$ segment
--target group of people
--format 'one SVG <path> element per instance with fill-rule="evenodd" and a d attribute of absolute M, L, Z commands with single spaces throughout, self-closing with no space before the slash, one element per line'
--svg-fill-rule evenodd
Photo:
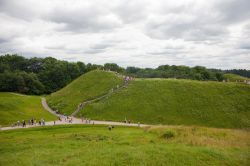
<path fill-rule="evenodd" d="M 126 116 L 125 119 L 123 122 L 127 124 L 130 124 L 131 122 L 131 121 L 126 119 Z M 140 122 L 136 123 L 138 124 L 138 127 L 140 127 Z"/>
<path fill-rule="evenodd" d="M 127 84 L 128 84 L 129 81 L 133 80 L 133 77 L 127 76 L 123 76 L 124 80 L 124 83 Z"/>
<path fill-rule="evenodd" d="M 62 116 L 58 117 L 58 119 L 61 123 L 63 120 L 64 118 L 64 121 L 69 123 L 73 123 L 73 117 L 65 116 Z M 56 122 L 57 121 L 54 121 L 54 126 Z"/>
<path fill-rule="evenodd" d="M 91 124 L 91 121 L 91 120 L 86 118 L 85 121 L 86 124 Z M 94 120 L 92 123 L 93 124 L 94 124 Z M 83 118 L 82 121 L 83 123 Z"/>
<path fill-rule="evenodd" d="M 26 120 L 19 121 L 19 120 L 15 123 L 11 126 L 13 127 L 26 127 L 27 123 L 29 124 L 27 125 L 31 125 L 34 126 L 32 125 L 37 125 L 37 122 L 35 118 L 32 118 L 28 120 L 26 124 Z M 44 126 L 45 125 L 45 121 L 42 117 L 42 119 L 38 121 L 38 123 L 41 127 L 43 125 Z"/>

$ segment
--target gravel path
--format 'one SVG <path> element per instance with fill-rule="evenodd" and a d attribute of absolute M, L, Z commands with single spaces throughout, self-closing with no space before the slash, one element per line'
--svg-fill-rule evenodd
<path fill-rule="evenodd" d="M 120 88 L 115 89 L 104 95 L 91 100 L 86 101 L 79 104 L 77 109 L 71 114 L 71 116 L 75 116 L 80 110 L 84 108 L 85 105 L 86 107 L 86 105 L 94 102 L 99 101 L 106 98 L 116 92 L 126 87 L 128 85 L 126 84 L 123 85 L 119 87 Z"/>
<path fill-rule="evenodd" d="M 63 125 L 81 124 L 85 124 L 94 125 L 99 124 L 106 125 L 123 126 L 128 126 L 143 127 L 148 126 L 150 125 L 141 124 L 131 123 L 115 122 L 111 121 L 107 121 L 89 120 L 81 119 L 73 117 L 69 117 L 72 118 L 72 122 L 71 122 L 64 116 L 60 114 L 58 114 L 49 107 L 47 103 L 45 98 L 41 98 L 41 102 L 44 108 L 48 111 L 56 116 L 61 118 L 61 121 L 57 120 L 54 125 L 54 121 L 50 121 L 45 123 L 45 126 Z M 9 130 L 22 128 L 24 127 L 17 126 L 15 127 L 2 127 L 1 130 Z M 38 127 L 41 125 L 25 125 L 27 126 L 23 128 L 29 128 Z"/>

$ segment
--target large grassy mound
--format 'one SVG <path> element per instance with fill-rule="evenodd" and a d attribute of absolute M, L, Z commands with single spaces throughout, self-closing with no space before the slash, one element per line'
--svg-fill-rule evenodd
<path fill-rule="evenodd" d="M 230 81 L 233 82 L 239 81 L 242 82 L 246 80 L 250 80 L 249 78 L 245 77 L 235 74 L 227 73 L 229 74 L 224 74 L 224 78 L 225 78 Z"/>
<path fill-rule="evenodd" d="M 58 111 L 63 114 L 69 115 L 75 111 L 80 103 L 87 100 L 93 99 L 97 97 L 101 96 L 107 93 L 113 88 L 120 84 L 122 84 L 122 78 L 117 76 L 116 74 L 112 72 L 108 72 L 99 70 L 95 70 L 81 76 L 68 85 L 62 89 L 54 93 L 53 93 L 49 96 L 47 96 L 47 100 L 50 107 Z"/>
<path fill-rule="evenodd" d="M 131 82 L 127 88 L 114 94 L 110 97 L 106 99 L 86 106 L 79 114 L 82 114 L 86 117 L 93 119 L 105 120 L 122 121 L 126 119 L 135 122 L 150 124 L 174 124 L 197 125 L 228 128 L 250 128 L 250 86 L 233 83 L 205 82 L 186 80 L 162 79 L 136 79 L 135 81 Z"/>
<path fill-rule="evenodd" d="M 111 166 L 115 165 L 124 166 L 147 166 L 170 165 L 180 166 L 187 165 L 198 165 L 202 166 L 211 165 L 215 166 L 228 165 L 237 166 L 235 165 L 244 166 L 249 165 L 250 160 L 249 155 L 250 136 L 248 131 L 219 129 L 192 127 L 155 127 L 142 129 L 140 128 L 116 127 L 110 132 L 106 126 L 99 126 L 74 125 L 70 126 L 56 126 L 14 130 L 10 131 L 0 131 L 0 165 L 8 166 L 23 165 L 54 165 L 70 165 L 74 166 L 81 165 L 95 166 L 99 165 L 106 166 Z"/>
<path fill-rule="evenodd" d="M 27 120 L 32 118 L 33 117 L 40 120 L 41 118 L 45 118 L 46 122 L 48 120 L 52 120 L 57 119 L 42 107 L 42 106 L 40 97 L 36 96 L 32 96 L 22 95 L 14 93 L 0 92 L 0 125 L 7 126 L 8 126 L 18 121 Z"/>

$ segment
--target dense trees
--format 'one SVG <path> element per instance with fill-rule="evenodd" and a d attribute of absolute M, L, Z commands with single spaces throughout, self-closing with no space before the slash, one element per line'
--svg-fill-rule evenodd
<path fill-rule="evenodd" d="M 35 73 L 18 72 L 11 72 L 7 71 L 3 73 L 0 73 L 0 90 L 3 91 L 13 91 L 22 93 L 33 94 L 39 94 L 44 93 L 44 86 L 38 79 Z"/>
<path fill-rule="evenodd" d="M 31 94 L 37 94 L 50 93 L 55 91 L 63 87 L 77 77 L 84 73 L 88 71 L 96 68 L 96 66 L 91 64 L 86 65 L 82 62 L 72 63 L 65 61 L 61 61 L 51 57 L 43 58 L 33 58 L 27 59 L 21 56 L 17 55 L 6 55 L 4 56 L 0 56 L 0 91 L 14 91 L 22 93 Z"/>
<path fill-rule="evenodd" d="M 162 65 L 155 69 L 150 68 L 142 69 L 134 67 L 127 67 L 126 72 L 127 73 L 132 75 L 136 77 L 149 78 L 170 78 L 185 79 L 204 80 L 222 81 L 223 79 L 223 73 L 218 71 L 215 71 L 215 72 L 205 68 L 206 67 L 197 66 L 192 68 L 185 66 L 174 66 L 176 65 L 171 66 L 167 65 Z"/>
<path fill-rule="evenodd" d="M 37 94 L 50 93 L 56 91 L 65 86 L 70 82 L 82 74 L 95 69 L 101 69 L 113 71 L 129 75 L 136 77 L 145 78 L 172 78 L 183 79 L 204 80 L 223 81 L 223 73 L 227 72 L 242 75 L 240 76 L 250 77 L 250 70 L 230 70 L 224 71 L 216 69 L 206 69 L 205 67 L 199 66 L 193 67 L 169 65 L 163 65 L 156 68 L 148 68 L 128 67 L 125 69 L 121 67 L 114 63 L 107 63 L 103 65 L 90 64 L 92 63 L 85 64 L 82 62 L 70 62 L 58 60 L 54 58 L 50 57 L 42 58 L 36 58 L 38 57 L 28 59 L 21 56 L 15 54 L 11 55 L 7 54 L 8 55 L 0 56 L 0 91 L 12 91 L 29 94 Z"/>

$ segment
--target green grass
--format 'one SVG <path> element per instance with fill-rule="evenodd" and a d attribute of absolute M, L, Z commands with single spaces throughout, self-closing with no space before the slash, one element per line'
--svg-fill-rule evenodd
<path fill-rule="evenodd" d="M 236 74 L 232 74 L 228 73 L 229 74 L 224 74 L 224 78 L 228 79 L 229 81 L 234 82 L 238 81 L 243 82 L 246 80 L 250 80 L 249 78 L 241 76 Z"/>
<path fill-rule="evenodd" d="M 219 166 L 223 165 L 242 166 L 248 165 L 250 161 L 249 148 L 250 142 L 249 131 L 215 129 L 195 127 L 154 127 L 142 129 L 138 128 L 119 127 L 115 127 L 112 131 L 108 131 L 107 126 L 99 126 L 74 125 L 70 126 L 59 126 L 22 129 L 0 132 L 0 165 L 10 166 L 21 165 L 54 165 L 70 165 L 107 166 L 116 166 L 114 165 L 125 166 L 129 165 L 132 166 L 173 165 L 177 166 L 188 165 L 197 165 L 204 166 L 208 165 Z M 167 132 L 173 132 L 174 136 L 170 138 L 161 137 Z"/>
<path fill-rule="evenodd" d="M 5 126 L 9 126 L 19 120 L 21 120 L 19 121 L 31 119 L 33 117 L 37 119 L 39 119 L 43 118 L 47 121 L 48 120 L 54 120 L 56 117 L 52 115 L 48 112 L 42 107 L 41 100 L 39 96 L 32 96 L 16 94 L 17 93 L 0 92 L 0 125 Z"/>
<path fill-rule="evenodd" d="M 207 82 L 186 80 L 164 79 L 136 79 L 135 81 L 131 82 L 127 88 L 114 94 L 106 99 L 86 106 L 78 115 L 82 114 L 87 118 L 103 120 L 124 121 L 125 117 L 133 122 L 137 122 L 151 124 L 198 125 L 203 126 L 229 128 L 250 128 L 250 86 L 241 84 L 231 83 Z"/>
<path fill-rule="evenodd" d="M 97 97 L 101 96 L 107 93 L 113 88 L 114 88 L 118 85 L 122 84 L 122 78 L 114 74 L 116 73 L 111 72 L 107 72 L 99 70 L 95 70 L 81 76 L 68 85 L 64 88 L 54 93 L 53 93 L 49 96 L 47 96 L 47 99 L 49 106 L 63 114 L 69 115 L 75 111 L 80 103 L 87 100 L 93 99 Z"/>

